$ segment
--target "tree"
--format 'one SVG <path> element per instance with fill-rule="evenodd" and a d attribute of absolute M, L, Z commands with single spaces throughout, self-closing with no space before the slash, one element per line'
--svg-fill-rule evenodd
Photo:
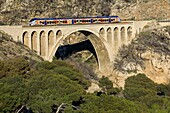
<path fill-rule="evenodd" d="M 138 112 L 140 113 L 144 113 L 148 112 L 147 108 L 144 106 L 135 104 L 134 102 L 121 98 L 119 98 L 114 96 L 106 95 L 96 96 L 93 94 L 89 94 L 84 97 L 84 102 L 81 106 L 79 110 L 77 110 L 77 112 L 90 113 L 126 113 L 124 112 L 129 113 L 134 113 Z"/>
<path fill-rule="evenodd" d="M 119 91 L 120 93 L 120 89 L 116 88 L 113 87 L 113 85 L 112 81 L 111 81 L 106 77 L 103 76 L 99 81 L 99 85 L 102 89 L 102 93 L 103 92 L 109 95 L 111 94 L 115 94 L 114 95 L 118 93 Z"/>
<path fill-rule="evenodd" d="M 170 108 L 169 109 L 170 103 L 170 97 L 159 95 L 158 96 L 158 92 L 163 91 L 167 91 L 162 86 L 158 85 L 148 78 L 143 74 L 138 74 L 135 76 L 130 77 L 126 80 L 125 89 L 123 92 L 126 99 L 134 101 L 138 103 L 140 103 L 146 105 L 151 112 L 157 112 L 155 111 L 164 112 L 169 112 Z"/>

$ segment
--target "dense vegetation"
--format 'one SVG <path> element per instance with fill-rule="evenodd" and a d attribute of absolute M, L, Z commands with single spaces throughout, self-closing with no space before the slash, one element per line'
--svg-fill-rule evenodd
<path fill-rule="evenodd" d="M 45 62 L 29 62 L 24 57 L 20 57 L 6 61 L 0 61 L 0 71 L 1 75 L 0 82 L 0 112 L 15 112 L 19 111 L 26 112 L 36 112 L 47 113 L 54 112 L 58 111 L 68 113 L 72 112 L 79 113 L 81 112 L 86 113 L 104 113 L 114 113 L 112 112 L 121 113 L 125 112 L 128 113 L 147 113 L 151 112 L 152 113 L 159 112 L 166 113 L 170 112 L 170 85 L 160 85 L 156 84 L 145 76 L 144 74 L 140 74 L 136 76 L 130 77 L 126 80 L 125 88 L 122 92 L 119 88 L 113 88 L 111 82 L 108 78 L 104 77 L 99 80 L 99 85 L 101 88 L 101 92 L 96 92 L 92 94 L 86 93 L 86 88 L 90 86 L 90 82 L 83 76 L 82 72 L 78 71 L 74 66 L 59 60 L 54 60 L 52 63 L 44 61 Z"/>

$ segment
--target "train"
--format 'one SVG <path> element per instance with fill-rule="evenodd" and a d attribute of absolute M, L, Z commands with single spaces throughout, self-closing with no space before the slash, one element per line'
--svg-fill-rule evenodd
<path fill-rule="evenodd" d="M 29 25 L 32 26 L 41 26 L 56 25 L 68 25 L 83 24 L 97 24 L 106 23 L 110 23 L 121 22 L 121 19 L 117 16 L 97 16 L 95 17 L 89 17 L 73 18 L 34 18 L 29 21 Z"/>

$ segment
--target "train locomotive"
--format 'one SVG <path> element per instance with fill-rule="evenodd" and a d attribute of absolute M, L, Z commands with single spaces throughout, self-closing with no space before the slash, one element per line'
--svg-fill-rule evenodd
<path fill-rule="evenodd" d="M 74 18 L 34 18 L 30 20 L 29 25 L 32 26 L 41 26 L 56 25 L 67 25 L 82 24 L 95 24 L 108 23 L 112 23 L 119 22 L 121 21 L 119 17 L 117 16 L 99 16 L 95 17 L 90 17 Z"/>

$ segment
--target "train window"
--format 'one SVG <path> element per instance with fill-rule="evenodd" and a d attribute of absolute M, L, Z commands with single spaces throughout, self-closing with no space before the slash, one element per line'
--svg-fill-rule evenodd
<path fill-rule="evenodd" d="M 115 21 L 115 19 L 111 19 L 111 21 Z"/>

